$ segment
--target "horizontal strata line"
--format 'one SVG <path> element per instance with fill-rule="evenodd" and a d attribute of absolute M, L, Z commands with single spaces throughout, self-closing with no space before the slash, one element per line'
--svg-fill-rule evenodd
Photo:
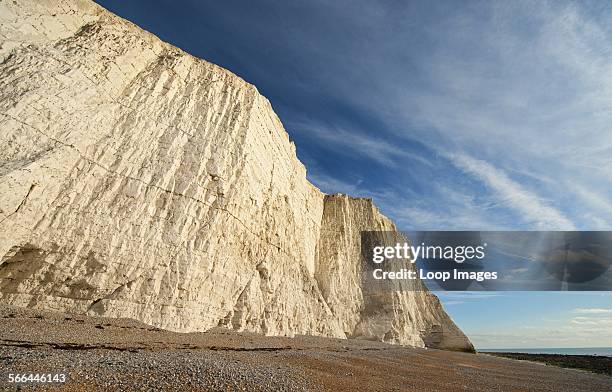
<path fill-rule="evenodd" d="M 303 350 L 289 346 L 277 347 L 239 347 L 217 346 L 200 346 L 193 344 L 179 344 L 159 342 L 159 346 L 155 345 L 149 345 L 145 344 L 126 347 L 116 346 L 111 344 L 79 343 L 64 342 L 60 343 L 52 342 L 35 342 L 23 340 L 4 339 L 0 341 L 0 346 L 7 346 L 27 348 L 38 348 L 45 347 L 64 350 L 94 350 L 98 349 L 109 350 L 128 351 L 149 350 L 159 348 L 184 349 L 191 350 L 227 351 L 244 352 L 271 352 L 291 350 Z"/>
<path fill-rule="evenodd" d="M 219 346 L 210 346 L 184 343 L 160 342 L 150 342 L 154 344 L 144 343 L 140 345 L 129 346 L 123 347 L 107 343 L 102 343 L 98 344 L 92 343 L 52 342 L 35 342 L 23 340 L 4 339 L 0 341 L 0 346 L 5 346 L 27 348 L 50 348 L 62 350 L 111 350 L 135 352 L 140 350 L 149 351 L 160 349 L 193 350 L 199 350 L 239 352 L 268 352 L 291 351 L 321 351 L 319 350 L 334 352 L 359 351 L 387 351 L 395 349 L 396 347 L 375 348 L 373 347 L 356 348 L 340 347 L 336 348 L 330 347 L 305 347 L 307 348 L 289 346 L 273 347 L 241 347 Z M 401 349 L 401 347 L 396 348 Z"/>
<path fill-rule="evenodd" d="M 91 344 L 69 343 L 60 343 L 38 342 L 4 339 L 6 340 L 0 340 L 0 346 L 7 346 L 27 348 L 42 348 L 46 347 L 55 349 L 68 350 L 91 350 L 100 349 L 124 351 L 135 351 L 148 348 L 146 346 L 134 347 L 124 347 L 126 348 L 104 344 Z"/>

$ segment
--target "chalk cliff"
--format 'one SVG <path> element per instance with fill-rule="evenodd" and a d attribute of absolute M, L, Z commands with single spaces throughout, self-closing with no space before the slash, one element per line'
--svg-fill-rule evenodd
<path fill-rule="evenodd" d="M 0 1 L 0 304 L 113 317 L 128 317 L 175 331 L 203 331 L 217 326 L 276 335 L 310 334 L 334 337 L 376 339 L 395 343 L 463 350 L 473 349 L 469 341 L 445 313 L 436 297 L 425 290 L 371 292 L 362 284 L 359 243 L 361 230 L 396 230 L 392 222 L 380 214 L 370 200 L 324 194 L 306 180 L 306 169 L 296 157 L 295 148 L 269 103 L 255 87 L 225 69 L 185 53 L 89 1 Z"/>

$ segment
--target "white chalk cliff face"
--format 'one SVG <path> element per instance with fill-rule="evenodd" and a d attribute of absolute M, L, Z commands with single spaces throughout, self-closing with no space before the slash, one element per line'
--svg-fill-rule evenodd
<path fill-rule="evenodd" d="M 0 1 L 0 304 L 113 317 L 128 317 L 174 331 L 202 331 L 218 326 L 275 335 L 313 334 L 333 337 L 377 339 L 395 343 L 463 350 L 473 349 L 469 341 L 445 313 L 436 297 L 425 290 L 371 292 L 362 284 L 359 241 L 361 230 L 396 230 L 392 222 L 380 214 L 370 200 L 324 194 L 306 180 L 306 170 L 296 157 L 295 148 L 269 103 L 256 88 L 225 69 L 185 53 L 89 1 Z"/>

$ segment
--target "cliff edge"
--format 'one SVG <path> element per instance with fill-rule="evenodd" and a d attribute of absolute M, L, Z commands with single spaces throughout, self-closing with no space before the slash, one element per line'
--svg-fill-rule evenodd
<path fill-rule="evenodd" d="M 252 85 L 224 69 L 179 50 L 89 1 L 22 1 L 0 2 L 0 221 L 0 304 L 84 314 L 131 318 L 173 331 L 201 331 L 216 327 L 278 335 L 308 334 L 344 338 L 366 338 L 402 344 L 471 351 L 474 347 L 443 310 L 437 298 L 426 290 L 400 290 L 374 294 L 360 283 L 359 242 L 362 230 L 395 230 L 393 223 L 379 212 L 370 200 L 324 194 L 306 180 L 306 171 L 270 103 Z"/>

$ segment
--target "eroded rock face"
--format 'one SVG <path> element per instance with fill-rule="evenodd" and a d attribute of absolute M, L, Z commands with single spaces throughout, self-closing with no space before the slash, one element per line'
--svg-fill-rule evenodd
<path fill-rule="evenodd" d="M 296 157 L 295 148 L 267 100 L 254 87 L 228 71 L 187 54 L 89 1 L 0 1 L 0 146 L 0 303 L 75 313 L 133 318 L 156 326 L 178 331 L 200 331 L 219 326 L 276 335 L 310 334 L 345 338 L 356 337 L 456 349 L 471 349 L 469 341 L 445 314 L 436 297 L 426 291 L 370 293 L 360 283 L 359 246 L 360 230 L 396 229 L 368 200 L 325 195 L 307 181 L 305 169 Z"/>

